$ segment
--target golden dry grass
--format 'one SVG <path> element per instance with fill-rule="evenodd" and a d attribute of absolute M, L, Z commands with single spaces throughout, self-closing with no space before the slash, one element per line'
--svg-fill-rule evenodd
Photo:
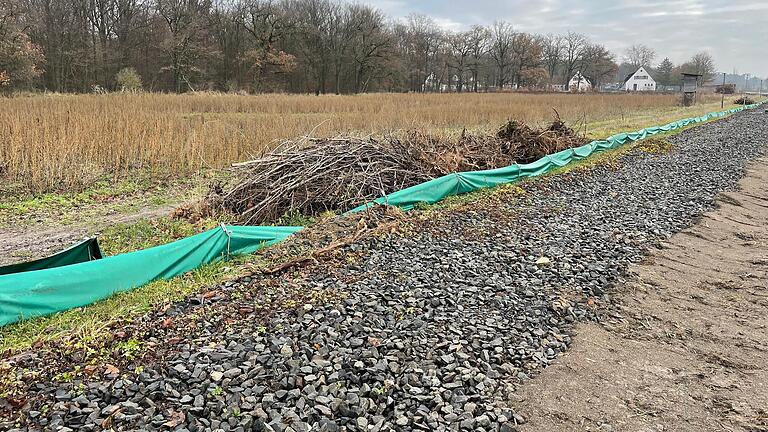
<path fill-rule="evenodd" d="M 157 94 L 54 95 L 0 98 L 0 180 L 7 184 L 20 184 L 32 192 L 82 189 L 97 179 L 107 177 L 120 178 L 139 170 L 185 175 L 201 168 L 226 166 L 233 162 L 249 158 L 270 148 L 279 140 L 306 134 L 325 136 L 343 133 L 367 134 L 409 129 L 450 131 L 495 128 L 510 117 L 534 124 L 551 119 L 553 107 L 566 121 L 609 122 L 613 119 L 631 118 L 636 113 L 669 113 L 663 110 L 676 110 L 677 99 L 674 95 L 536 94 L 368 94 L 351 96 L 273 95 L 245 96 L 218 94 L 177 95 Z"/>

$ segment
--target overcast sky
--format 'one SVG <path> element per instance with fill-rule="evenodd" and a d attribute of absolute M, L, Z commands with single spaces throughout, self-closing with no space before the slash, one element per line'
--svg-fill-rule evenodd
<path fill-rule="evenodd" d="M 768 0 L 499 0 L 469 0 L 459 1 L 429 0 L 415 1 L 393 0 L 364 0 L 360 2 L 374 5 L 393 17 L 400 18 L 412 13 L 426 14 L 432 17 L 444 28 L 456 30 L 465 29 L 474 24 L 488 25 L 497 20 L 504 20 L 513 24 L 516 29 L 537 33 L 564 33 L 571 30 L 586 34 L 595 42 L 601 42 L 621 58 L 625 48 L 636 43 L 643 43 L 656 50 L 659 61 L 668 56 L 675 64 L 683 62 L 699 51 L 708 50 L 714 57 L 718 71 L 748 73 L 762 77 L 768 76 Z"/>

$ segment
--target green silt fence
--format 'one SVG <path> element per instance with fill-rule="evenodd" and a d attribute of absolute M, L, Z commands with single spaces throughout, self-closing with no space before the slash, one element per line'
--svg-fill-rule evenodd
<path fill-rule="evenodd" d="M 20 272 L 0 275 L 0 326 L 24 319 L 45 315 L 89 304 L 117 293 L 129 290 L 160 279 L 168 279 L 231 255 L 247 254 L 282 240 L 303 227 L 253 227 L 224 226 L 162 246 L 100 259 L 80 253 L 66 258 L 73 260 L 71 264 L 65 259 L 56 266 L 54 261 L 44 261 L 43 266 L 16 265 Z M 597 153 L 661 133 L 671 131 L 759 106 L 762 103 L 680 120 L 663 126 L 646 128 L 636 132 L 617 134 L 605 140 L 594 141 L 579 147 L 546 156 L 532 163 L 488 170 L 450 174 L 382 197 L 349 211 L 358 212 L 377 204 L 385 204 L 410 209 L 419 204 L 432 204 L 448 197 L 546 174 L 555 169 Z"/>
<path fill-rule="evenodd" d="M 76 264 L 0 276 L 0 326 L 28 318 L 45 315 L 89 304 L 117 293 L 135 288 L 160 279 L 169 279 L 231 255 L 251 254 L 260 248 L 281 241 L 302 227 L 269 227 L 223 226 L 175 242 L 143 250 Z"/>
<path fill-rule="evenodd" d="M 96 238 L 92 238 L 83 241 L 65 250 L 50 256 L 36 260 L 10 265 L 0 267 L 0 275 L 4 275 L 65 266 L 100 259 L 103 257 Z"/>

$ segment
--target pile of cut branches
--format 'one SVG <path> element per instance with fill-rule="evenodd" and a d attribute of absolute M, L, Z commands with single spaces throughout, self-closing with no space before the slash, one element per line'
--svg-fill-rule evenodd
<path fill-rule="evenodd" d="M 743 96 L 740 98 L 735 100 L 733 104 L 742 105 L 751 105 L 755 103 L 755 100 L 745 96 Z"/>
<path fill-rule="evenodd" d="M 518 147 L 522 152 L 516 162 L 522 164 L 529 163 L 551 154 L 570 148 L 579 146 L 585 143 L 585 138 L 580 136 L 560 119 L 559 115 L 555 110 L 555 117 L 552 123 L 546 128 L 542 130 L 534 129 L 523 123 L 515 120 L 510 120 L 497 131 L 497 138 L 506 142 L 512 146 Z"/>
<path fill-rule="evenodd" d="M 517 163 L 528 163 L 549 153 L 582 144 L 584 140 L 562 122 L 558 116 L 547 129 L 537 130 L 517 121 L 510 121 L 502 127 L 496 135 L 474 135 L 463 132 L 458 139 L 417 132 L 411 132 L 398 136 L 391 135 L 378 139 L 370 137 L 360 138 L 339 137 L 323 139 L 306 137 L 285 142 L 263 157 L 236 165 L 238 183 L 227 191 L 214 189 L 204 200 L 189 207 L 177 209 L 176 216 L 192 220 L 225 212 L 235 216 L 241 223 L 250 224 L 274 221 L 287 214 L 297 212 L 304 215 L 316 215 L 326 210 L 345 211 L 389 193 L 451 173 L 496 168 Z"/>
<path fill-rule="evenodd" d="M 221 195 L 208 198 L 218 201 L 218 205 L 228 212 L 238 215 L 242 222 L 251 223 L 277 219 L 290 211 L 297 211 L 303 214 L 317 214 L 327 210 L 344 210 L 356 206 L 370 197 L 376 197 L 433 178 L 428 167 L 419 161 L 413 151 L 403 146 L 403 142 L 395 140 L 381 141 L 375 139 L 345 138 L 320 139 L 304 138 L 297 141 L 287 141 L 273 151 L 261 158 L 237 165 L 240 182 L 231 190 Z"/>

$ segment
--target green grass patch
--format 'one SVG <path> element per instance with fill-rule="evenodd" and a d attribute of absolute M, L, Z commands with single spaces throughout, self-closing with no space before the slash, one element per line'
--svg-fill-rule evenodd
<path fill-rule="evenodd" d="M 34 222 L 55 225 L 86 224 L 97 218 L 112 217 L 116 214 L 129 215 L 145 210 L 180 204 L 205 194 L 211 183 L 225 180 L 229 174 L 221 172 L 211 172 L 179 179 L 171 176 L 159 176 L 138 172 L 132 178 L 115 181 L 111 179 L 102 179 L 81 192 L 58 192 L 33 195 L 11 188 L 0 188 L 0 226 L 11 224 L 16 225 Z"/>
<path fill-rule="evenodd" d="M 514 196 L 522 196 L 526 194 L 526 190 L 521 186 L 529 179 L 525 179 L 517 182 L 503 184 L 493 187 L 476 190 L 465 194 L 449 196 L 438 202 L 433 204 L 424 204 L 418 205 L 413 209 L 421 211 L 423 215 L 428 216 L 436 212 L 454 209 L 471 204 L 480 200 L 491 200 Z"/>
<path fill-rule="evenodd" d="M 658 155 L 669 153 L 672 149 L 674 145 L 664 137 L 658 137 L 658 136 L 643 140 L 639 142 L 637 148 L 642 151 L 648 153 Z"/>
<path fill-rule="evenodd" d="M 13 210 L 19 213 L 25 213 L 32 210 L 43 209 L 54 211 L 59 210 L 65 210 L 92 203 L 106 202 L 117 197 L 130 195 L 149 190 L 152 186 L 151 181 L 146 180 L 123 180 L 113 184 L 106 180 L 99 181 L 84 191 L 75 193 L 46 193 L 37 195 L 15 194 L 9 194 L 4 198 L 4 202 L 0 204 L 0 209 Z"/>
<path fill-rule="evenodd" d="M 11 200 L 7 202 L 0 203 L 0 211 L 6 211 L 21 214 L 25 214 L 33 210 L 41 209 L 60 208 L 70 208 L 77 202 L 75 198 L 56 194 L 48 193 L 26 199 L 16 200 Z"/>
<path fill-rule="evenodd" d="M 700 116 L 705 114 L 740 107 L 732 102 L 735 98 L 731 98 L 726 101 L 725 107 L 721 109 L 720 102 L 714 102 L 696 105 L 689 107 L 664 107 L 638 112 L 629 112 L 611 119 L 593 122 L 589 122 L 586 126 L 586 136 L 591 139 L 603 139 L 619 133 L 636 131 L 647 127 L 664 125 L 681 119 Z"/>
<path fill-rule="evenodd" d="M 142 220 L 131 223 L 121 223 L 112 225 L 104 229 L 99 237 L 100 248 L 107 255 L 114 255 L 148 248 L 188 237 L 216 226 L 218 222 L 211 220 L 206 220 L 194 225 L 186 221 L 165 217 Z"/>

